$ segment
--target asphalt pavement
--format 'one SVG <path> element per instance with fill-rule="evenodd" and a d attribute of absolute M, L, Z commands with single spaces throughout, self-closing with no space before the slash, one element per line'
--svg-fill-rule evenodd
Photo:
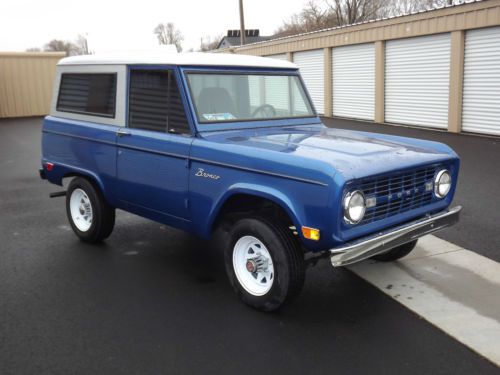
<path fill-rule="evenodd" d="M 115 231 L 105 243 L 93 246 L 80 242 L 72 233 L 66 219 L 63 198 L 49 199 L 48 194 L 59 189 L 38 178 L 41 119 L 0 120 L 0 327 L 0 374 L 256 374 L 355 374 L 360 373 L 383 374 L 498 374 L 498 368 L 408 310 L 346 269 L 334 269 L 326 262 L 309 270 L 303 292 L 293 305 L 276 314 L 259 313 L 241 304 L 233 294 L 225 275 L 222 257 L 214 242 L 203 241 L 181 232 L 124 212 L 118 212 Z M 461 228 L 477 238 L 478 227 L 487 234 L 477 248 L 493 250 L 499 234 L 482 222 L 467 229 L 467 215 Z M 470 142 L 481 147 L 470 156 L 494 157 L 483 144 L 493 141 L 474 138 Z M 468 199 L 468 182 L 462 182 L 456 200 Z M 470 179 L 496 181 L 481 176 L 479 165 Z M 475 193 L 473 203 L 487 206 Z M 468 236 L 457 231 L 456 240 Z M 460 177 L 467 181 L 467 167 Z M 356 126 L 351 122 L 342 122 L 342 126 Z M 467 209 L 472 218 L 477 210 Z"/>

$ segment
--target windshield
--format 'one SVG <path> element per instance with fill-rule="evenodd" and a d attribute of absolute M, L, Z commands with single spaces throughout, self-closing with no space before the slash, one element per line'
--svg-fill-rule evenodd
<path fill-rule="evenodd" d="M 311 117 L 315 115 L 298 75 L 277 74 L 209 73 L 187 73 L 187 78 L 191 96 L 199 123 L 208 123 L 238 121 L 261 120 L 284 118 Z"/>

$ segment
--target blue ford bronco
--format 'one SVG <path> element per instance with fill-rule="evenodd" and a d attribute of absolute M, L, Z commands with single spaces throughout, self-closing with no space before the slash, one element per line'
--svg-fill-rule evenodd
<path fill-rule="evenodd" d="M 67 190 L 52 195 L 65 195 L 67 216 L 74 232 L 81 240 L 92 243 L 104 240 L 113 231 L 116 209 L 121 209 L 208 239 L 216 233 L 221 235 L 228 278 L 241 300 L 259 310 L 272 311 L 291 301 L 301 291 L 307 265 L 327 256 L 336 268 L 371 258 L 390 262 L 406 255 L 416 246 L 417 238 L 457 223 L 461 207 L 450 208 L 456 186 L 460 158 L 447 146 L 436 142 L 325 127 L 317 114 L 301 79 L 297 66 L 290 62 L 260 57 L 201 53 L 155 53 L 146 55 L 114 55 L 70 57 L 61 60 L 57 67 L 51 111 L 43 122 L 41 178 L 62 186 L 64 178 L 71 178 Z"/>

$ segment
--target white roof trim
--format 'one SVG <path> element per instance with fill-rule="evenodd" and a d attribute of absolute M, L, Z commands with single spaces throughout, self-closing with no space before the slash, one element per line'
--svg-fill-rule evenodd
<path fill-rule="evenodd" d="M 248 55 L 192 52 L 186 53 L 175 53 L 159 50 L 158 51 L 140 52 L 129 52 L 108 54 L 75 56 L 64 58 L 59 61 L 58 65 L 62 66 L 73 65 L 99 65 L 106 64 L 117 65 L 140 64 L 148 65 L 151 64 L 177 65 L 184 66 L 222 66 L 269 68 L 282 68 L 297 69 L 298 67 L 292 62 L 269 58 Z"/>

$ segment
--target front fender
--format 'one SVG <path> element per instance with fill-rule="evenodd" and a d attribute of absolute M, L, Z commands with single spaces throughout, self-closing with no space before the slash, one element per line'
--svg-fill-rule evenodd
<path fill-rule="evenodd" d="M 273 202 L 282 208 L 288 215 L 296 227 L 300 228 L 302 222 L 300 219 L 301 216 L 300 209 L 294 205 L 289 197 L 282 192 L 274 188 L 266 186 L 250 183 L 237 183 L 230 186 L 225 192 L 214 204 L 210 212 L 208 226 L 207 224 L 208 236 L 212 231 L 216 220 L 224 204 L 233 196 L 239 194 L 244 194 L 264 198 Z"/>

